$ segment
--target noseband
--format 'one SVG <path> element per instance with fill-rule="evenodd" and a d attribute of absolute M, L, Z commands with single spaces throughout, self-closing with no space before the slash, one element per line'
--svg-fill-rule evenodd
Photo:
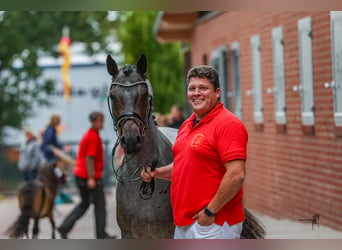
<path fill-rule="evenodd" d="M 140 84 L 144 84 L 149 91 L 149 87 L 147 82 L 145 81 L 138 81 L 133 83 L 127 84 L 125 84 L 113 81 L 109 87 L 108 96 L 107 100 L 108 104 L 109 111 L 113 121 L 114 129 L 118 135 L 118 139 L 121 136 L 122 132 L 122 128 L 126 121 L 128 120 L 132 120 L 138 125 L 141 136 L 145 136 L 145 131 L 147 127 L 149 117 L 151 112 L 152 106 L 152 96 L 149 92 L 148 95 L 148 106 L 145 113 L 145 117 L 143 118 L 138 114 L 135 112 L 123 112 L 117 117 L 115 117 L 110 106 L 109 97 L 110 99 L 110 91 L 113 85 L 115 85 L 123 87 L 131 87 L 136 86 Z"/>

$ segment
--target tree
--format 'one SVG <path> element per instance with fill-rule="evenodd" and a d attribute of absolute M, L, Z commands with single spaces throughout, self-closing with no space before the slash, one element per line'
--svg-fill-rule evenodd
<path fill-rule="evenodd" d="M 121 51 L 124 56 L 124 62 L 128 64 L 135 64 L 142 53 L 146 54 L 148 61 L 148 66 L 147 77 L 151 83 L 153 88 L 153 103 L 154 111 L 165 113 L 170 111 L 170 108 L 173 104 L 184 105 L 184 83 L 183 60 L 180 43 L 168 44 L 162 44 L 157 41 L 153 34 L 153 27 L 156 20 L 157 12 L 151 11 L 140 11 L 138 12 L 119 12 L 118 15 L 119 22 L 118 27 L 117 39 L 121 43 L 122 47 Z"/>
<path fill-rule="evenodd" d="M 8 125 L 18 127 L 25 118 L 31 115 L 31 107 L 36 103 L 48 105 L 46 95 L 52 92 L 54 88 L 54 83 L 50 80 L 42 81 L 40 77 L 42 73 L 36 62 L 40 55 L 46 55 L 59 56 L 56 49 L 59 41 L 62 35 L 62 28 L 67 25 L 70 30 L 70 35 L 72 42 L 80 41 L 86 44 L 87 52 L 90 54 L 102 51 L 110 52 L 108 46 L 111 41 L 108 39 L 113 33 L 115 26 L 115 20 L 108 18 L 108 12 L 38 12 L 34 11 L 28 12 L 0 12 L 0 109 L 0 141 L 2 137 L 3 126 Z M 14 63 L 19 61 L 23 65 L 19 67 L 15 67 Z"/>

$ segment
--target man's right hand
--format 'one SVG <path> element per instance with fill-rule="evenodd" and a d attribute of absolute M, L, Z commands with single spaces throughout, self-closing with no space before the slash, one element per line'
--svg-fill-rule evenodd
<path fill-rule="evenodd" d="M 147 165 L 143 168 L 142 169 L 141 174 L 140 172 L 141 178 L 142 178 L 144 182 L 151 182 L 153 178 L 155 175 L 155 171 L 151 171 L 151 167 Z"/>
<path fill-rule="evenodd" d="M 172 169 L 173 167 L 173 162 L 169 164 L 169 165 L 156 168 L 152 171 L 151 168 L 151 166 L 147 165 L 143 168 L 140 174 L 143 181 L 146 182 L 151 182 L 153 178 L 155 178 L 167 180 L 171 180 Z"/>

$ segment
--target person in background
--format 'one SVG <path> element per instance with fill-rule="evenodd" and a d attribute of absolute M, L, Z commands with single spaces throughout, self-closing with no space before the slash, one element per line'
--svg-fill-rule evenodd
<path fill-rule="evenodd" d="M 167 125 L 168 121 L 168 114 L 154 113 L 155 124 L 159 127 L 165 127 Z"/>
<path fill-rule="evenodd" d="M 187 96 L 188 102 L 194 112 L 180 127 L 177 138 L 172 150 L 174 160 L 171 164 L 157 168 L 153 172 L 149 166 L 141 170 L 141 176 L 144 181 L 148 182 L 155 178 L 171 180 L 171 188 L 170 192 L 175 226 L 174 239 L 200 239 L 204 238 L 219 239 L 233 239 L 240 238 L 245 217 L 242 201 L 243 195 L 242 185 L 246 174 L 245 165 L 247 154 L 248 133 L 245 127 L 237 117 L 224 107 L 220 99 L 221 91 L 219 87 L 219 79 L 217 71 L 211 66 L 202 65 L 191 68 L 187 75 Z"/>
<path fill-rule="evenodd" d="M 61 119 L 59 115 L 55 114 L 53 114 L 50 118 L 48 125 L 45 130 L 42 134 L 42 143 L 40 148 L 48 162 L 57 161 L 58 159 L 58 154 L 54 148 L 54 147 L 60 150 L 62 150 L 62 145 L 59 143 L 58 138 L 58 134 L 57 132 L 59 128 L 61 121 Z M 67 193 L 63 191 L 63 184 L 59 184 L 58 191 L 57 195 L 55 199 L 55 204 L 68 203 L 73 203 L 73 201 L 70 194 Z"/>
<path fill-rule="evenodd" d="M 103 112 L 94 111 L 90 113 L 89 118 L 91 126 L 84 134 L 80 142 L 74 169 L 73 172 L 75 176 L 76 184 L 79 190 L 81 201 L 67 216 L 58 228 L 61 237 L 65 239 L 78 219 L 82 217 L 89 207 L 92 202 L 96 208 L 94 210 L 95 216 L 96 239 L 109 239 L 116 238 L 113 236 L 109 236 L 105 230 L 106 224 L 106 215 L 104 187 L 103 186 L 102 178 L 104 167 L 104 152 L 102 140 L 99 135 L 99 131 L 103 128 L 104 118 Z"/>
<path fill-rule="evenodd" d="M 40 146 L 38 141 L 36 137 L 30 129 L 26 127 L 24 127 L 25 135 L 26 138 L 24 143 L 21 145 L 20 150 L 19 158 L 18 167 L 22 174 L 24 181 L 28 182 L 31 181 L 35 180 L 37 176 L 39 168 L 43 166 L 46 162 L 46 161 L 40 149 Z"/>
<path fill-rule="evenodd" d="M 48 162 L 54 161 L 57 160 L 57 157 L 50 146 L 51 145 L 52 145 L 60 149 L 62 148 L 61 144 L 58 141 L 57 134 L 57 130 L 61 120 L 59 115 L 53 114 L 50 118 L 50 120 L 48 125 L 42 135 L 42 139 L 41 150 L 43 153 Z"/>
<path fill-rule="evenodd" d="M 177 105 L 173 105 L 171 108 L 169 119 L 170 119 L 169 123 L 166 124 L 167 127 L 171 127 L 174 128 L 179 129 L 179 128 L 184 121 L 185 120 L 184 118 L 183 111 L 181 107 Z"/>

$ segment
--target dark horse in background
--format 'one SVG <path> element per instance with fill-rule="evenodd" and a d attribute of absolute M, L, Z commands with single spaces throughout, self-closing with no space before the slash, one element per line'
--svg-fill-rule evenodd
<path fill-rule="evenodd" d="M 46 217 L 49 218 L 52 228 L 52 238 L 55 239 L 55 224 L 53 214 L 54 202 L 57 191 L 58 183 L 65 183 L 65 177 L 64 172 L 57 164 L 57 162 L 52 162 L 41 168 L 38 173 L 37 179 L 23 184 L 19 190 L 18 195 L 20 211 L 20 214 L 18 218 L 6 232 L 7 235 L 11 238 L 20 238 L 24 236 L 29 239 L 28 231 L 30 219 L 34 219 L 34 225 L 32 231 L 32 238 L 37 238 L 39 231 L 39 219 Z"/>
<path fill-rule="evenodd" d="M 116 62 L 108 54 L 107 61 L 107 69 L 112 78 L 112 82 L 109 89 L 109 95 L 111 102 L 109 106 L 118 138 L 114 148 L 120 143 L 124 150 L 125 154 L 122 164 L 116 172 L 118 181 L 117 186 L 117 221 L 121 231 L 122 238 L 150 239 L 155 238 L 160 239 L 173 238 L 174 228 L 170 198 L 170 181 L 156 179 L 149 184 L 141 182 L 140 174 L 141 168 L 148 164 L 154 167 L 165 166 L 173 161 L 172 152 L 172 143 L 177 133 L 176 129 L 163 130 L 156 125 L 152 113 L 152 87 L 145 75 L 147 68 L 147 60 L 143 54 L 138 61 L 136 66 L 128 64 L 119 69 Z M 246 220 L 243 225 L 242 238 L 263 238 L 265 234 L 264 229 L 250 211 L 245 208 Z"/>

